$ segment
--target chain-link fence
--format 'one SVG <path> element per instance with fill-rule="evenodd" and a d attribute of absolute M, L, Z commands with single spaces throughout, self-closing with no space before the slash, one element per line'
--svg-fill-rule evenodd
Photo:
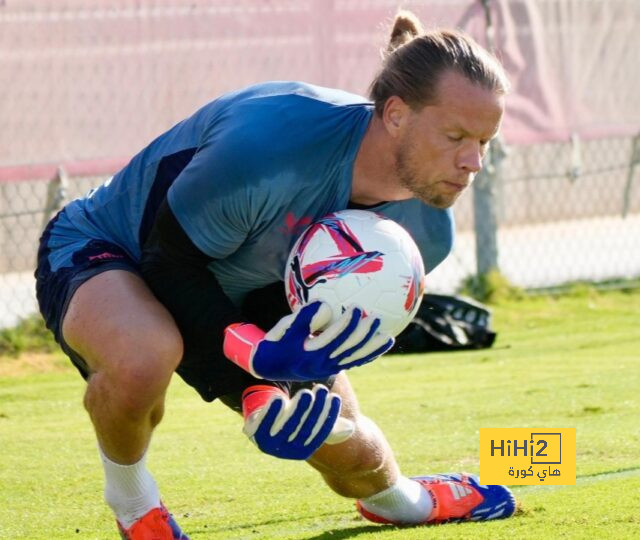
<path fill-rule="evenodd" d="M 398 5 L 394 0 L 301 0 L 270 3 L 253 0 L 196 1 L 185 3 L 167 0 L 96 2 L 76 0 L 18 2 L 7 0 L 0 2 L 0 115 L 6 127 L 0 133 L 0 327 L 14 324 L 18 318 L 36 310 L 32 277 L 37 241 L 47 217 L 65 199 L 76 198 L 104 180 L 149 140 L 218 94 L 259 80 L 298 78 L 363 94 L 379 63 L 378 50 L 385 42 L 385 27 Z M 515 284 L 532 289 L 576 281 L 640 277 L 640 141 L 629 128 L 638 118 L 632 118 L 622 133 L 603 128 L 602 136 L 562 137 L 546 142 L 524 141 L 517 138 L 517 120 L 524 116 L 517 107 L 505 117 L 504 160 L 495 147 L 488 175 L 477 179 L 477 189 L 464 195 L 455 208 L 458 234 L 454 254 L 429 276 L 429 289 L 452 293 L 466 277 L 493 263 Z M 403 3 L 429 23 L 463 27 L 483 43 L 486 2 L 471 0 L 432 1 Z M 624 95 L 640 81 L 637 60 L 630 61 L 619 47 L 602 47 L 602 55 L 628 75 L 616 85 L 625 85 Z M 512 100 L 519 107 L 536 81 L 515 88 Z M 500 24 L 515 2 L 496 0 Z M 640 17 L 640 9 L 632 1 L 610 0 L 606 5 L 633 6 Z"/>

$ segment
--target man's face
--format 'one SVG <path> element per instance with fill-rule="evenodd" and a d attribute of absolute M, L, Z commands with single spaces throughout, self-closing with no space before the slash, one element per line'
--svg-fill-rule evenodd
<path fill-rule="evenodd" d="M 426 106 L 418 111 L 409 111 L 405 128 L 399 136 L 395 156 L 396 173 L 403 191 L 408 196 L 417 198 L 430 205 L 440 208 L 446 208 L 452 205 L 466 187 L 470 185 L 475 175 L 481 168 L 481 163 L 489 142 L 498 132 L 504 109 L 503 97 L 472 82 L 455 72 L 450 71 L 443 74 L 438 85 L 438 98 L 435 104 Z"/>

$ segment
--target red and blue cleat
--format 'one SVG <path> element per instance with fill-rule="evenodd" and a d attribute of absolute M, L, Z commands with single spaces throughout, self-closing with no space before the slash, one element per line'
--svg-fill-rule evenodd
<path fill-rule="evenodd" d="M 513 515 L 516 509 L 516 501 L 511 491 L 503 485 L 481 485 L 477 476 L 460 473 L 440 474 L 411 478 L 421 484 L 431 497 L 433 505 L 433 509 L 430 515 L 425 517 L 425 521 L 415 524 L 438 524 L 450 522 L 475 521 L 481 521 L 507 518 Z M 400 525 L 412 525 L 410 524 L 391 521 L 366 510 L 359 501 L 355 505 L 362 516 L 373 522 Z"/>
<path fill-rule="evenodd" d="M 183 533 L 171 514 L 167 510 L 164 506 L 158 508 L 154 508 L 133 524 L 130 528 L 126 529 L 118 522 L 117 523 L 122 540 L 189 540 L 188 536 Z"/>

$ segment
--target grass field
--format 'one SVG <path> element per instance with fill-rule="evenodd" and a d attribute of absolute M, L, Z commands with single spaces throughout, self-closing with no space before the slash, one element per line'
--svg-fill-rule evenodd
<path fill-rule="evenodd" d="M 479 472 L 479 427 L 577 427 L 577 486 L 514 487 L 522 508 L 514 519 L 488 523 L 402 529 L 373 525 L 357 517 L 351 501 L 335 496 L 305 464 L 280 461 L 261 455 L 240 432 L 240 420 L 218 403 L 205 404 L 176 377 L 171 386 L 165 420 L 158 429 L 149 458 L 167 505 L 193 539 L 356 539 L 410 540 L 420 538 L 640 538 L 640 290 L 597 294 L 590 292 L 562 298 L 541 297 L 496 305 L 494 324 L 500 335 L 493 349 L 470 352 L 387 357 L 350 374 L 364 410 L 383 428 L 406 475 L 463 470 Z M 84 383 L 59 355 L 23 356 L 19 358 L 0 357 L 0 538 L 38 539 L 69 538 L 116 538 L 112 518 L 102 500 L 102 478 L 92 430 L 81 404 Z"/>

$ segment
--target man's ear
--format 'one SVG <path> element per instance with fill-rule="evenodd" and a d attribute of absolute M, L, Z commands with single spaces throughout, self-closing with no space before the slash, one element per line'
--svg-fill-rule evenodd
<path fill-rule="evenodd" d="M 402 131 L 407 121 L 409 111 L 409 107 L 402 98 L 395 96 L 391 96 L 386 100 L 382 114 L 382 119 L 386 129 L 392 137 L 397 138 Z"/>

